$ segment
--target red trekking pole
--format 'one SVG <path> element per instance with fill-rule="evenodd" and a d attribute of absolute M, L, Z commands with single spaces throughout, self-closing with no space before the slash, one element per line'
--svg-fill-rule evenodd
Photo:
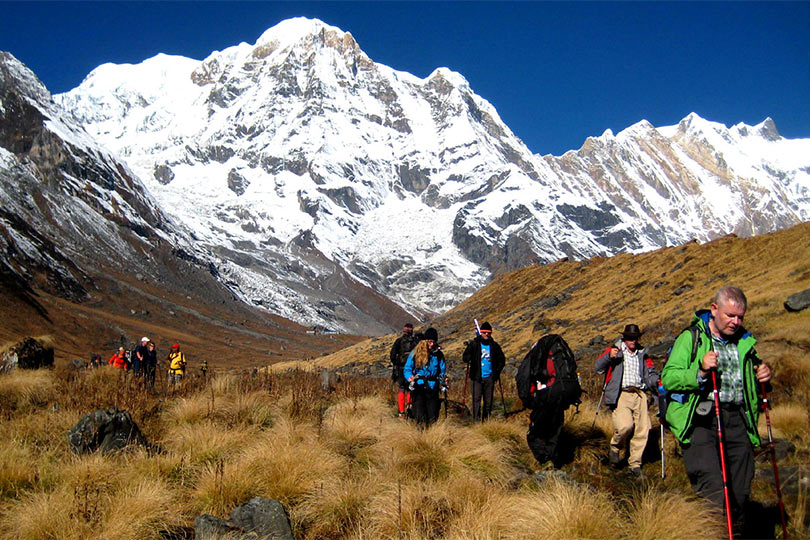
<path fill-rule="evenodd" d="M 760 382 L 761 388 L 762 396 L 766 419 L 767 430 L 768 434 L 769 448 L 771 455 L 774 472 L 775 486 L 777 494 L 783 532 L 783 539 L 788 540 L 788 535 L 786 521 L 786 516 L 783 501 L 780 481 L 778 471 L 776 455 L 770 419 L 769 410 L 770 406 L 766 391 L 765 383 Z"/>
<path fill-rule="evenodd" d="M 729 540 L 733 540 L 733 534 L 732 521 L 730 509 L 730 501 L 728 487 L 723 438 L 723 433 L 721 423 L 721 419 L 719 395 L 716 376 L 716 369 L 711 369 L 712 378 L 714 405 L 716 414 L 717 430 L 721 463 L 722 478 L 724 495 L 726 517 Z"/>

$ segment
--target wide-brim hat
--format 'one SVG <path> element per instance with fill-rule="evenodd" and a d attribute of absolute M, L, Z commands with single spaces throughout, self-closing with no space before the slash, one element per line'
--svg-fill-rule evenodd
<path fill-rule="evenodd" d="M 625 326 L 625 327 L 622 333 L 622 337 L 628 339 L 637 339 L 643 335 L 643 333 L 636 324 L 629 324 Z"/>

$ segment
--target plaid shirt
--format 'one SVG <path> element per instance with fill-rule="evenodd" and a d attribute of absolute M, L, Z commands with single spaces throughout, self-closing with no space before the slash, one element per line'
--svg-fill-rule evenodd
<path fill-rule="evenodd" d="M 718 365 L 717 369 L 719 381 L 719 396 L 720 402 L 725 403 L 743 404 L 744 400 L 743 389 L 743 381 L 736 342 L 730 342 L 714 336 L 712 336 L 712 346 L 718 355 L 717 359 Z"/>
<path fill-rule="evenodd" d="M 636 387 L 646 389 L 639 368 L 638 349 L 634 352 L 630 351 L 626 344 L 622 342 L 623 364 L 622 387 Z"/>

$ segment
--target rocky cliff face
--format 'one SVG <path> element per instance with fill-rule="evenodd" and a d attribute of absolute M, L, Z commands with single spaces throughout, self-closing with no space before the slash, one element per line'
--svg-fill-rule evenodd
<path fill-rule="evenodd" d="M 539 262 L 643 250 L 731 233 L 750 235 L 771 231 L 810 218 L 810 140 L 783 140 L 770 119 L 757 126 L 721 126 L 691 115 L 674 127 L 656 128 L 643 121 L 622 132 L 588 139 L 580 149 L 558 157 L 533 155 L 499 118 L 495 108 L 474 93 L 462 76 L 442 67 L 423 80 L 372 62 L 349 34 L 319 21 L 293 19 L 268 30 L 253 44 L 243 44 L 213 53 L 203 61 L 161 55 L 134 66 L 100 65 L 77 89 L 54 98 L 76 121 L 126 161 L 172 218 L 189 232 L 198 247 L 213 254 L 218 275 L 244 299 L 300 322 L 375 332 L 367 308 L 390 299 L 417 315 L 444 311 L 477 289 L 497 272 Z M 392 318 L 407 316 L 388 306 L 380 308 Z"/>
<path fill-rule="evenodd" d="M 95 284 L 84 268 L 98 266 L 102 261 L 112 267 L 125 268 L 138 260 L 143 250 L 172 234 L 173 229 L 162 212 L 127 166 L 101 147 L 79 127 L 63 120 L 61 109 L 54 104 L 48 91 L 34 75 L 10 54 L 0 52 L 0 223 L 0 245 L 5 255 L 2 260 L 3 273 L 12 289 L 25 290 L 33 286 L 74 301 L 84 300 Z"/>

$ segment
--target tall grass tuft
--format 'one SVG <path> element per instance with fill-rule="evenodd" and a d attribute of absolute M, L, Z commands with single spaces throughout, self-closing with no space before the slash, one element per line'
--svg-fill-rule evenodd
<path fill-rule="evenodd" d="M 20 412 L 26 412 L 45 405 L 54 400 L 57 394 L 57 385 L 52 371 L 43 369 L 31 370 L 16 369 L 9 373 L 0 374 L 0 410 L 8 414 L 13 411 Z"/>
<path fill-rule="evenodd" d="M 505 538 L 524 539 L 583 539 L 619 537 L 612 532 L 621 531 L 622 523 L 617 505 L 610 499 L 607 493 L 579 484 L 571 484 L 552 479 L 535 492 L 522 494 L 510 498 L 510 516 L 506 530 Z"/>
<path fill-rule="evenodd" d="M 62 486 L 53 491 L 27 493 L 19 499 L 4 505 L 0 514 L 0 539 L 5 540 L 33 539 L 52 540 L 67 540 L 93 538 L 92 531 L 97 523 L 90 523 L 75 512 L 75 494 L 66 486 Z"/>
<path fill-rule="evenodd" d="M 644 540 L 652 538 L 663 540 L 678 540 L 684 538 L 722 538 L 726 532 L 724 519 L 722 514 L 713 509 L 704 501 L 678 493 L 658 491 L 650 488 L 634 492 L 627 503 L 626 519 L 623 524 L 621 538 L 629 540 Z"/>
<path fill-rule="evenodd" d="M 7 498 L 18 498 L 23 490 L 33 487 L 37 476 L 37 470 L 34 456 L 30 448 L 13 439 L 1 438 L 0 443 L 0 500 Z"/>
<path fill-rule="evenodd" d="M 774 407 L 770 412 L 771 423 L 775 432 L 783 436 L 798 440 L 806 440 L 810 439 L 808 435 L 808 428 L 810 428 L 810 419 L 807 409 L 799 404 L 795 403 L 785 403 Z M 761 417 L 762 424 L 765 420 L 764 413 Z M 763 425 L 759 431 L 764 432 L 766 428 L 762 430 Z"/>
<path fill-rule="evenodd" d="M 344 478 L 327 478 L 317 483 L 314 489 L 307 493 L 296 508 L 296 520 L 305 532 L 304 538 L 346 538 L 363 530 L 370 500 L 379 488 L 374 480 L 365 476 Z"/>

